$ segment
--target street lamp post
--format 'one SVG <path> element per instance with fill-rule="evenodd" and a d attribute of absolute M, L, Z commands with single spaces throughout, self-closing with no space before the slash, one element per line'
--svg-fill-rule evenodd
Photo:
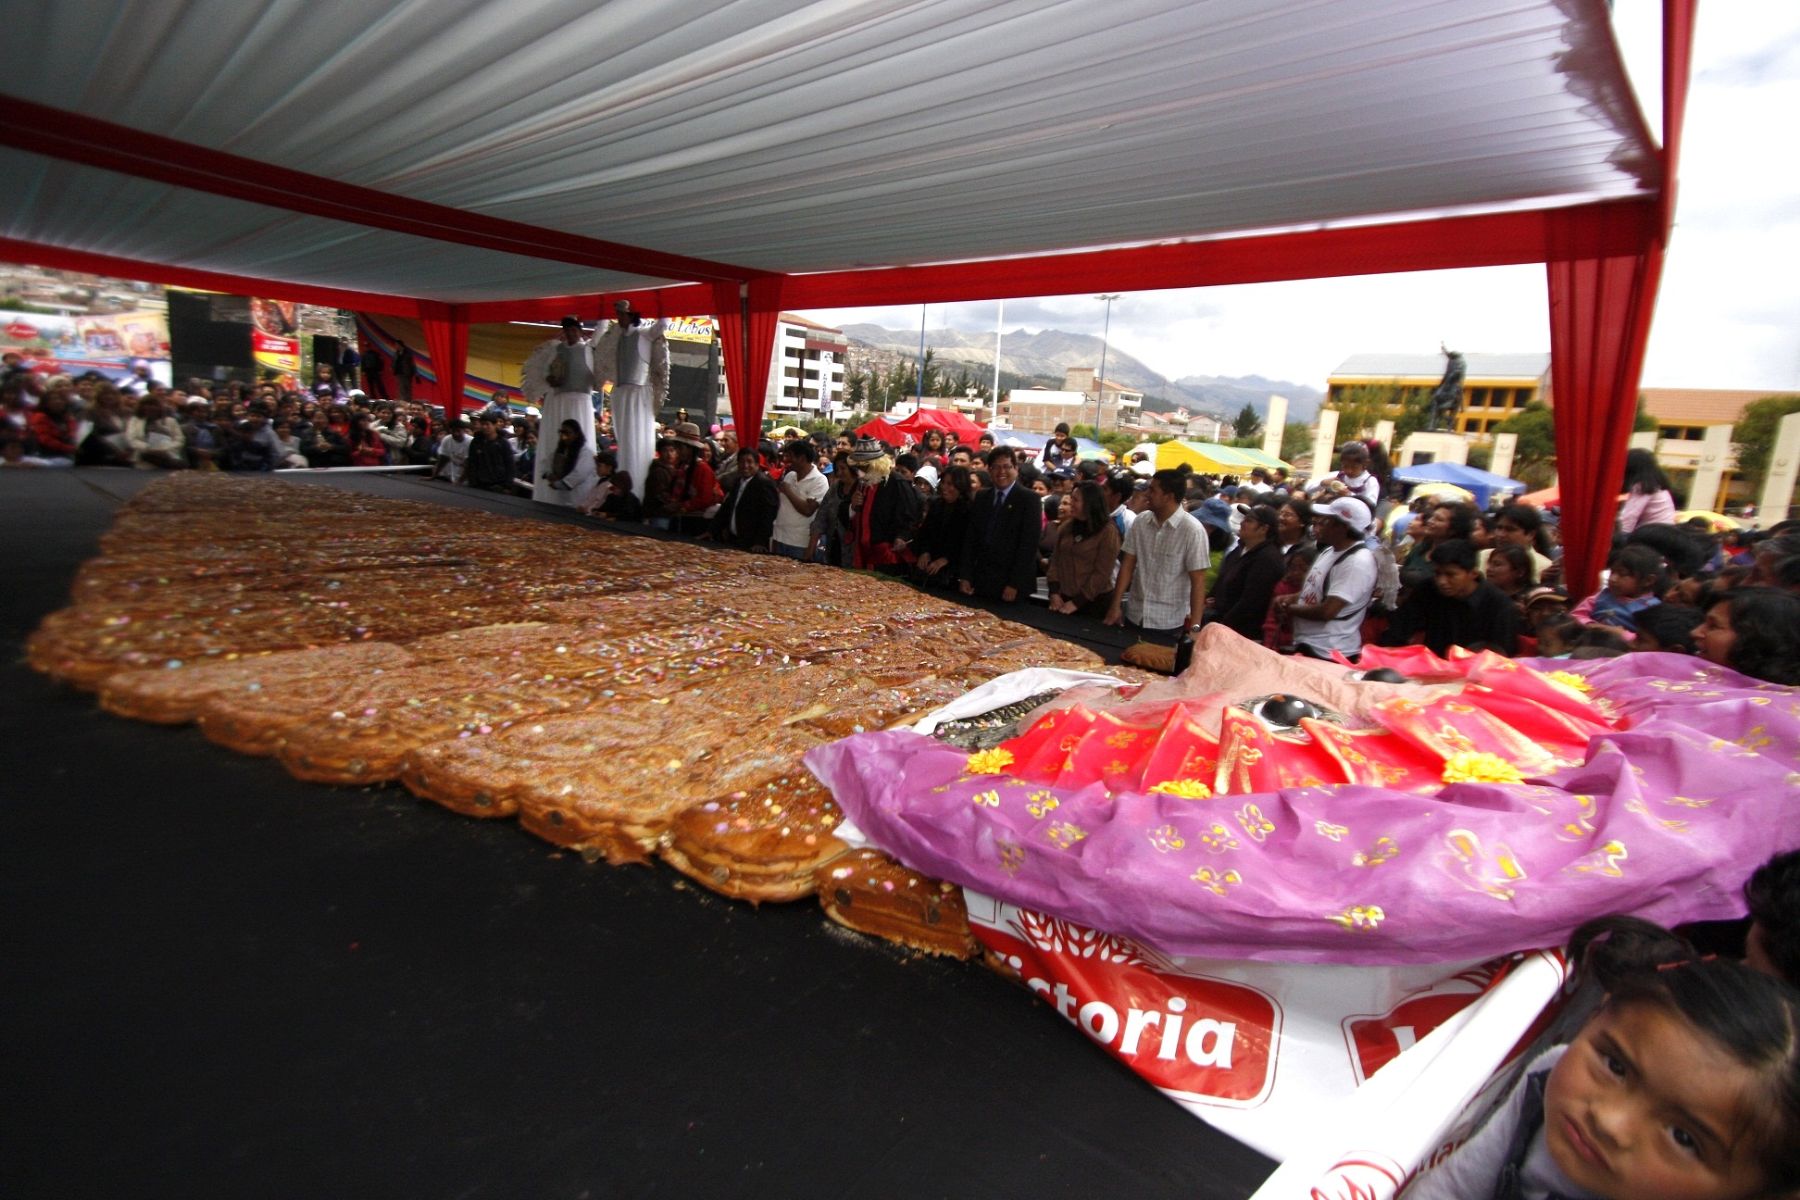
<path fill-rule="evenodd" d="M 1104 393 L 1103 389 L 1106 365 L 1110 323 L 1110 310 L 1112 302 L 1120 298 L 1120 294 L 1104 294 L 1094 297 L 1106 303 L 1103 333 L 1102 355 L 1099 376 L 1096 380 L 1096 411 L 1095 430 L 1097 439 L 1101 430 Z"/>

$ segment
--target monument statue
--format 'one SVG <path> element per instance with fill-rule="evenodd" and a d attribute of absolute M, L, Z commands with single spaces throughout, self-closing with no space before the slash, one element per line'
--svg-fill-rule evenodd
<path fill-rule="evenodd" d="M 1430 398 L 1428 431 L 1437 432 L 1449 428 L 1462 405 L 1462 384 L 1466 368 L 1464 357 L 1460 352 L 1450 351 L 1440 343 L 1440 350 L 1446 357 L 1446 367 L 1443 376 Z"/>

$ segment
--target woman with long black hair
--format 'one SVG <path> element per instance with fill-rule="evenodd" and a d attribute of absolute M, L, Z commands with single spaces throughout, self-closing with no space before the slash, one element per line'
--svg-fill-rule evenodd
<path fill-rule="evenodd" d="M 1653 451 L 1634 447 L 1627 452 L 1622 489 L 1627 493 L 1620 506 L 1618 524 L 1621 533 L 1629 534 L 1641 525 L 1675 523 L 1676 508 L 1671 483 L 1658 464 Z"/>

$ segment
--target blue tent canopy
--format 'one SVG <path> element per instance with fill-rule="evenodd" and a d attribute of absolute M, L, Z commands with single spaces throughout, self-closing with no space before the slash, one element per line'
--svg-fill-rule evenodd
<path fill-rule="evenodd" d="M 1520 481 L 1504 477 L 1482 469 L 1449 462 L 1430 462 L 1396 469 L 1393 473 L 1394 480 L 1407 483 L 1447 482 L 1468 490 L 1474 497 L 1474 503 L 1485 510 L 1495 493 L 1524 493 L 1527 485 Z"/>

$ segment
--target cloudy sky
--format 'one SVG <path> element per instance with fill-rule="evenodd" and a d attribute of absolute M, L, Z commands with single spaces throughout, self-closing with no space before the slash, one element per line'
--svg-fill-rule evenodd
<path fill-rule="evenodd" d="M 1676 217 L 1642 382 L 1646 386 L 1800 390 L 1800 155 L 1793 154 L 1794 124 L 1800 117 L 1800 4 L 1790 0 L 1715 0 L 1700 6 Z M 1351 354 L 1373 352 L 1434 353 L 1440 341 L 1468 352 L 1549 351 L 1544 269 L 1536 265 L 1126 294 L 1112 305 L 1110 342 L 1166 376 L 1255 374 L 1321 387 L 1333 368 Z M 1660 0 L 1614 0 L 1615 28 L 1653 130 L 1659 131 Z M 1101 333 L 1104 304 L 1087 295 L 1007 300 L 1004 328 Z M 807 315 L 829 324 L 871 322 L 895 329 L 917 329 L 919 307 L 814 310 Z M 930 327 L 993 331 L 997 305 L 984 303 L 930 305 L 925 318 Z"/>

